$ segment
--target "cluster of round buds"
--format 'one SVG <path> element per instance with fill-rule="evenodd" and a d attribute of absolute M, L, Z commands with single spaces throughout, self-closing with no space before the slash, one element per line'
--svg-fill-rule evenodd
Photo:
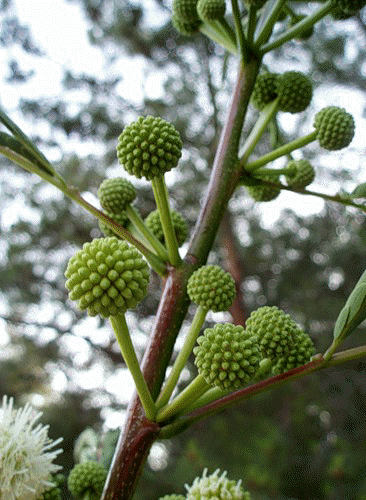
<path fill-rule="evenodd" d="M 230 274 L 217 265 L 205 265 L 196 270 L 189 278 L 187 286 L 187 290 L 190 300 L 194 303 L 204 308 L 215 312 L 228 310 L 235 298 L 236 294 L 235 282 Z"/>
<path fill-rule="evenodd" d="M 265 106 L 271 102 L 277 97 L 276 82 L 278 75 L 277 73 L 265 72 L 258 75 L 253 90 L 251 98 L 253 106 L 259 110 L 263 110 Z"/>
<path fill-rule="evenodd" d="M 70 473 L 68 479 L 68 489 L 77 500 L 84 500 L 86 497 L 90 500 L 99 500 L 103 491 L 104 485 L 107 475 L 107 471 L 99 462 L 88 461 L 77 464 Z"/>
<path fill-rule="evenodd" d="M 311 102 L 312 96 L 312 84 L 309 78 L 303 73 L 295 71 L 288 71 L 278 76 L 276 80 L 276 90 L 279 100 L 278 106 L 281 111 L 293 113 L 297 113 L 305 110 Z"/>
<path fill-rule="evenodd" d="M 296 337 L 296 341 L 295 346 L 291 349 L 287 356 L 279 358 L 277 362 L 273 365 L 272 370 L 273 374 L 280 374 L 309 362 L 311 358 L 315 352 L 314 346 L 311 339 L 307 333 L 300 330 Z"/>
<path fill-rule="evenodd" d="M 270 185 L 265 183 L 258 179 L 255 183 L 247 186 L 248 191 L 250 195 L 254 200 L 262 202 L 267 202 L 273 200 L 278 197 L 281 191 L 280 187 Z M 260 179 L 271 181 L 273 182 L 273 177 L 267 177 L 263 174 Z"/>
<path fill-rule="evenodd" d="M 119 213 L 125 210 L 126 206 L 130 204 L 136 197 L 136 189 L 130 181 L 121 177 L 109 179 L 104 180 L 99 187 L 98 192 L 98 198 L 103 209 L 107 212 L 115 214 Z"/>
<path fill-rule="evenodd" d="M 120 240 L 115 237 L 97 238 L 90 242 L 84 244 L 82 249 L 75 254 L 69 261 L 65 274 L 67 279 L 66 287 L 69 291 L 69 299 L 77 301 L 80 309 L 85 310 L 92 316 L 99 314 L 104 317 L 114 316 L 134 307 L 143 299 L 146 294 L 149 277 L 148 265 L 135 247 L 131 246 L 124 240 Z"/>
<path fill-rule="evenodd" d="M 139 117 L 138 120 L 125 127 L 118 139 L 117 152 L 118 159 L 128 173 L 139 178 L 144 177 L 149 180 L 162 175 L 176 166 L 181 155 L 182 151 L 182 143 L 179 133 L 172 124 L 159 117 L 148 116 L 146 117 Z"/>
<path fill-rule="evenodd" d="M 319 111 L 315 116 L 314 123 L 314 127 L 317 132 L 317 138 L 321 147 L 332 151 L 339 150 L 348 146 L 351 142 L 354 136 L 355 126 L 353 117 L 342 108 L 335 106 L 328 106 Z"/>
<path fill-rule="evenodd" d="M 286 182 L 289 187 L 299 188 L 303 188 L 307 186 L 312 183 L 315 177 L 315 171 L 313 167 L 308 160 L 301 159 L 299 160 L 293 160 L 287 164 L 286 168 L 293 171 L 290 173 L 286 174 Z"/>
<path fill-rule="evenodd" d="M 214 20 L 219 20 L 223 18 L 225 14 L 226 8 L 226 0 L 198 0 L 197 7 L 197 12 L 201 20 L 205 22 L 210 22 Z"/>
<path fill-rule="evenodd" d="M 197 33 L 202 22 L 199 17 L 197 11 L 197 4 L 198 0 L 174 0 L 172 7 L 172 22 L 174 26 L 181 34 L 189 36 Z"/>
<path fill-rule="evenodd" d="M 195 355 L 195 362 L 199 373 L 209 385 L 219 387 L 222 391 L 235 390 L 247 384 L 255 375 L 258 370 L 261 357 L 257 341 L 257 337 L 245 330 L 241 325 L 225 324 L 217 324 L 212 328 L 207 328 L 202 335 L 197 340 L 198 344 L 193 351 Z"/>
<path fill-rule="evenodd" d="M 258 344 L 263 358 L 269 358 L 275 367 L 276 373 L 283 368 L 285 370 L 301 365 L 309 361 L 313 353 L 312 343 L 310 337 L 298 327 L 294 320 L 288 314 L 274 306 L 264 306 L 252 312 L 246 322 L 246 331 L 252 335 L 258 336 Z"/>
<path fill-rule="evenodd" d="M 187 224 L 185 220 L 181 214 L 173 210 L 171 213 L 173 225 L 175 232 L 178 244 L 179 247 L 183 244 L 187 237 L 188 231 Z M 144 221 L 146 225 L 161 243 L 164 243 L 164 236 L 163 229 L 160 217 L 159 211 L 155 210 L 148 215 Z"/>
<path fill-rule="evenodd" d="M 226 470 L 220 474 L 220 469 L 217 469 L 212 475 L 207 475 L 207 469 L 204 469 L 202 477 L 196 477 L 191 486 L 185 485 L 187 491 L 186 500 L 250 500 L 251 497 L 249 492 L 244 490 L 240 481 L 230 480 L 226 477 Z"/>

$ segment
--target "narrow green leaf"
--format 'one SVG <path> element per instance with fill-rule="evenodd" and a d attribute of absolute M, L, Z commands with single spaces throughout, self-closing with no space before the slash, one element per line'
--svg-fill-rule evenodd
<path fill-rule="evenodd" d="M 353 191 L 350 196 L 353 198 L 366 198 L 366 183 L 361 183 L 363 184 L 358 185 Z"/>
<path fill-rule="evenodd" d="M 338 316 L 337 320 L 336 321 L 333 334 L 335 340 L 342 336 L 341 335 L 343 331 L 349 320 L 350 313 L 350 309 L 348 305 L 345 305 Z"/>

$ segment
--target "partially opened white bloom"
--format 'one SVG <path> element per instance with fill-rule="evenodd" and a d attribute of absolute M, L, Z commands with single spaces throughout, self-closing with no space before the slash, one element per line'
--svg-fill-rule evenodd
<path fill-rule="evenodd" d="M 185 486 L 187 490 L 187 500 L 250 500 L 250 495 L 248 491 L 244 491 L 241 484 L 241 480 L 238 481 L 230 480 L 226 477 L 227 472 L 225 470 L 220 476 L 220 469 L 217 469 L 212 475 L 207 475 L 207 469 L 205 468 L 201 478 L 196 477 L 192 485 L 190 486 L 186 484 Z"/>
<path fill-rule="evenodd" d="M 50 481 L 50 476 L 62 468 L 52 463 L 55 458 L 61 453 L 61 449 L 53 449 L 62 441 L 62 437 L 53 442 L 48 436 L 48 427 L 36 423 L 41 416 L 42 412 L 37 412 L 27 403 L 24 407 L 17 410 L 13 410 L 13 398 L 8 398 L 4 396 L 0 413 L 0 500 L 37 500 L 44 491 L 54 485 Z"/>

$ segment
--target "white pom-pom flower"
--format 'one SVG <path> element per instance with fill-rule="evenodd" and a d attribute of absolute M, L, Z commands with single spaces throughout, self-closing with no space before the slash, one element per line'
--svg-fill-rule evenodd
<path fill-rule="evenodd" d="M 37 500 L 45 490 L 55 485 L 50 481 L 51 475 L 60 470 L 61 466 L 53 464 L 53 460 L 61 453 L 63 449 L 54 449 L 63 439 L 51 440 L 48 436 L 48 426 L 44 426 L 40 423 L 36 424 L 43 413 L 35 411 L 29 403 L 15 411 L 13 407 L 13 398 L 8 398 L 4 395 L 0 415 L 0 499 L 5 500 Z"/>
<path fill-rule="evenodd" d="M 207 470 L 205 467 L 202 477 L 196 477 L 191 486 L 185 485 L 187 491 L 186 500 L 250 500 L 250 495 L 248 491 L 244 491 L 242 487 L 241 480 L 238 481 L 230 480 L 226 477 L 227 472 L 225 470 L 220 476 L 220 469 L 218 469 L 212 474 L 208 476 L 207 474 Z"/>

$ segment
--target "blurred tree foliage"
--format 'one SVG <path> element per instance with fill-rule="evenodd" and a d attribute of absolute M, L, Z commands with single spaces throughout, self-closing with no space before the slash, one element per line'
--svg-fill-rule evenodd
<path fill-rule="evenodd" d="M 94 219 L 36 178 L 0 159 L 2 222 L 0 241 L 1 326 L 3 333 L 0 357 L 0 394 L 14 395 L 19 403 L 37 394 L 44 397 L 44 417 L 55 436 L 65 436 L 63 464 L 67 471 L 73 465 L 72 447 L 75 439 L 87 425 L 99 431 L 108 415 L 125 408 L 125 398 L 110 389 L 110 382 L 126 373 L 112 334 L 102 320 L 89 320 L 67 301 L 63 273 L 69 256 L 86 241 L 101 234 Z M 90 42 L 102 50 L 108 68 L 124 57 L 143 57 L 147 76 L 156 73 L 163 75 L 164 92 L 157 100 L 145 96 L 138 107 L 118 92 L 123 75 L 105 79 L 64 69 L 63 95 L 45 99 L 20 99 L 17 108 L 27 122 L 49 124 L 50 136 L 32 137 L 45 152 L 58 153 L 57 170 L 81 191 L 95 197 L 99 183 L 108 175 L 119 175 L 115 153 L 116 140 L 124 125 L 139 114 L 159 115 L 173 122 L 182 135 L 184 150 L 178 175 L 171 181 L 172 204 L 193 226 L 209 174 L 209 169 L 230 92 L 230 71 L 235 61 L 201 35 L 191 40 L 181 36 L 171 27 L 168 1 L 140 2 L 97 0 L 73 0 L 85 14 Z M 323 372 L 256 398 L 206 421 L 164 444 L 162 459 L 148 462 L 136 496 L 140 500 L 155 498 L 183 487 L 206 467 L 227 469 L 231 477 L 243 478 L 256 499 L 334 500 L 343 498 L 366 499 L 366 460 L 361 443 L 365 443 L 365 363 L 361 361 Z M 265 304 L 279 306 L 291 314 L 311 335 L 319 352 L 329 345 L 334 320 L 365 267 L 365 222 L 362 213 L 327 203 L 321 213 L 304 219 L 289 208 L 271 230 L 263 227 L 257 206 L 248 199 L 244 190 L 237 191 L 210 260 L 231 269 L 238 283 L 241 299 L 232 313 L 236 323 L 243 323 L 251 310 Z M 338 84 L 341 90 L 364 90 L 365 19 L 361 16 L 340 22 L 322 21 L 308 41 L 290 43 L 268 57 L 267 67 L 307 69 L 315 83 L 317 95 Z M 18 22 L 12 0 L 1 0 L 0 50 L 15 46 L 39 59 L 45 56 L 44 50 L 36 44 L 37 35 Z M 149 297 L 128 319 L 134 326 L 136 346 L 143 350 L 160 293 L 159 279 L 152 277 Z M 337 189 L 354 189 L 360 168 L 340 163 L 334 168 L 324 168 L 323 161 L 310 146 L 308 153 L 317 169 L 320 184 L 337 183 Z M 34 77 L 37 67 L 24 69 L 20 56 L 8 60 L 8 72 L 3 78 L 20 88 Z M 91 141 L 102 146 L 100 155 L 63 154 L 63 142 L 70 140 Z M 150 190 L 141 182 L 137 205 L 143 216 L 155 208 Z M 81 89 L 86 97 L 76 110 L 67 100 L 70 92 Z M 292 137 L 307 124 L 300 118 L 292 131 L 280 128 L 280 135 Z M 364 328 L 347 340 L 349 346 L 360 344 Z M 151 28 L 148 20 L 152 8 L 161 21 Z M 298 3 L 300 10 L 306 11 L 308 3 Z M 307 203 L 309 197 L 299 197 L 299 203 Z M 89 382 L 99 375 L 97 387 Z"/>

